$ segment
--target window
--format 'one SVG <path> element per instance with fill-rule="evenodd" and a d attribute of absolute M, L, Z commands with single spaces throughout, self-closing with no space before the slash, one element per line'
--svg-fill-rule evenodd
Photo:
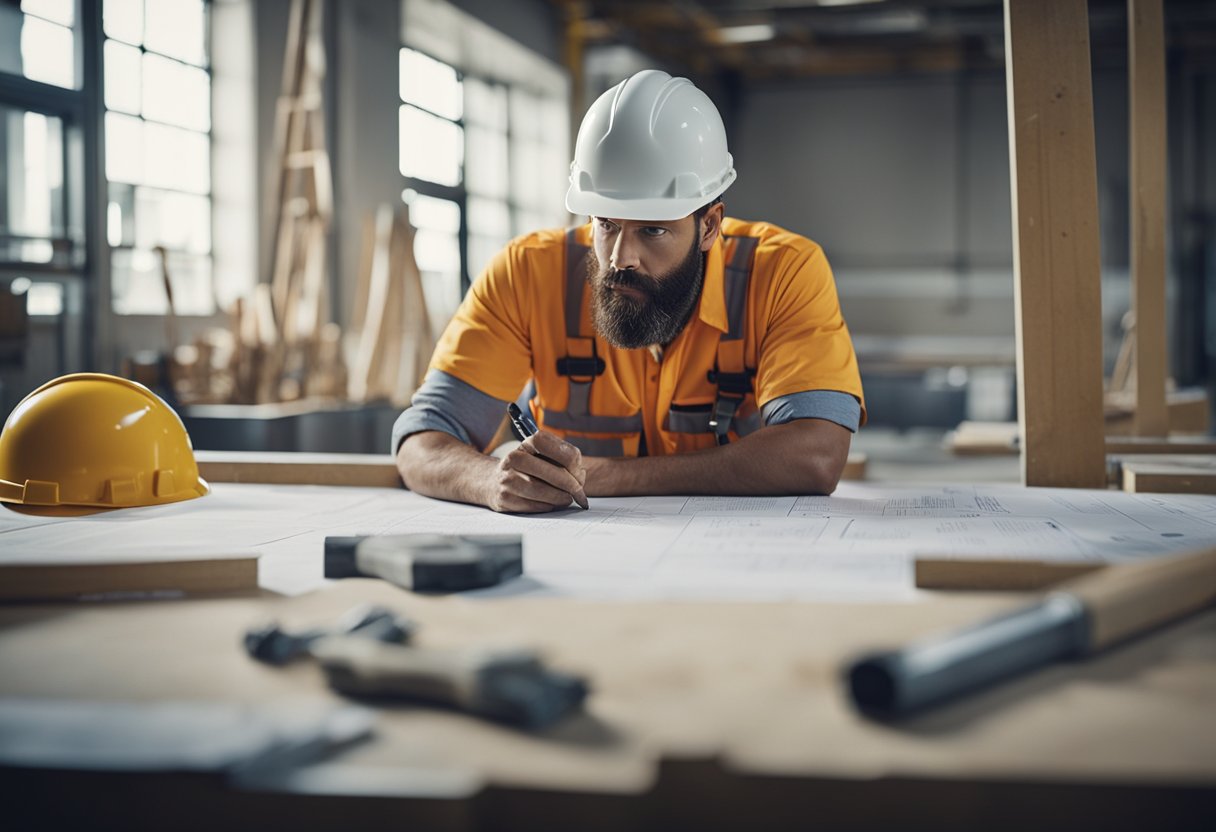
<path fill-rule="evenodd" d="M 79 73 L 76 61 L 76 0 L 22 0 L 19 7 L 0 4 L 0 70 L 32 80 L 68 89 L 79 88 Z"/>
<path fill-rule="evenodd" d="M 111 292 L 114 311 L 119 314 L 162 314 L 168 310 L 159 259 L 152 253 L 156 247 L 166 248 L 177 313 L 203 315 L 215 312 L 211 254 L 211 85 L 206 46 L 207 10 L 204 0 L 103 0 L 106 178 L 109 184 L 105 234 L 111 249 Z"/>
<path fill-rule="evenodd" d="M 61 118 L 0 104 L 0 148 L 5 168 L 5 188 L 0 204 L 0 259 L 6 262 L 69 265 L 73 246 L 67 238 L 66 204 L 64 190 L 64 128 Z"/>
<path fill-rule="evenodd" d="M 411 206 L 411 223 L 418 229 L 415 250 L 435 327 L 441 330 L 460 302 L 465 287 L 513 236 L 563 223 L 566 217 L 563 201 L 567 161 L 565 100 L 481 77 L 460 74 L 455 68 L 408 47 L 400 52 L 400 169 L 408 184 L 402 198 Z"/>
<path fill-rule="evenodd" d="M 25 0 L 0 4 L 0 72 L 18 77 L 9 80 L 6 101 L 0 101 L 0 246 L 0 290 L 24 296 L 28 314 L 41 317 L 59 317 L 64 309 L 65 286 L 78 277 L 86 259 L 80 220 L 81 183 L 70 175 L 71 162 L 80 158 L 69 149 L 80 133 L 75 101 L 79 98 L 80 70 L 77 59 L 79 21 L 76 0 Z M 57 88 L 48 92 L 43 85 Z"/>
<path fill-rule="evenodd" d="M 412 49 L 402 48 L 400 54 L 399 93 L 402 102 L 399 106 L 399 168 L 408 185 L 402 197 L 409 206 L 411 223 L 416 229 L 414 252 L 422 278 L 430 316 L 435 327 L 441 330 L 461 300 L 463 267 L 461 237 L 464 209 L 464 127 L 461 121 L 464 105 L 464 85 L 454 68 Z"/>

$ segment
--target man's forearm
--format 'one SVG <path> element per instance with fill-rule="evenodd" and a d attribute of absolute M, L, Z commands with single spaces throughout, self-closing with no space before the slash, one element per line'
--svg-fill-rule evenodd
<path fill-rule="evenodd" d="M 488 505 L 487 483 L 493 479 L 498 461 L 448 434 L 437 431 L 424 431 L 410 436 L 401 444 L 396 459 L 398 469 L 407 488 L 425 496 L 480 505 Z"/>
<path fill-rule="evenodd" d="M 845 428 L 822 420 L 803 419 L 762 429 L 730 444 L 692 453 L 632 459 L 587 458 L 586 492 L 590 496 L 619 496 L 639 494 L 725 494 L 748 495 L 795 494 L 828 494 L 834 491 L 846 462 L 851 435 Z"/>

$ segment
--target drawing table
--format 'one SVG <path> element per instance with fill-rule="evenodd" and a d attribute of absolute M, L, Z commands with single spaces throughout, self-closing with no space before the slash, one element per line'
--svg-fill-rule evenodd
<path fill-rule="evenodd" d="M 1135 505 L 1141 519 L 1157 518 L 1199 541 L 1216 518 L 1214 497 L 967 487 L 910 490 L 855 484 L 833 506 L 820 497 L 698 503 L 698 516 L 679 514 L 694 498 L 665 498 L 645 511 L 592 498 L 592 509 L 633 542 L 640 538 L 629 522 L 660 519 L 642 535 L 659 540 L 674 524 L 686 530 L 664 545 L 684 562 L 681 535 L 696 524 L 717 523 L 722 534 L 751 522 L 768 531 L 779 569 L 765 555 L 720 561 L 701 582 L 686 562 L 653 571 L 658 590 L 641 592 L 646 580 L 617 578 L 587 529 L 577 532 L 585 573 L 565 572 L 545 543 L 535 569 L 512 590 L 451 597 L 416 596 L 380 581 L 353 579 L 325 586 L 319 579 L 322 553 L 308 533 L 267 543 L 261 595 L 102 604 L 0 606 L 0 696 L 119 700 L 337 701 L 311 664 L 279 669 L 256 665 L 239 646 L 245 628 L 271 618 L 299 627 L 329 623 L 358 602 L 385 603 L 420 622 L 419 643 L 441 646 L 523 643 L 541 648 L 556 666 L 589 675 L 594 689 L 586 712 L 542 735 L 531 735 L 448 712 L 401 706 L 380 707 L 377 737 L 311 769 L 239 791 L 213 777 L 0 771 L 7 793 L 23 795 L 18 809 L 61 820 L 138 828 L 206 828 L 263 821 L 302 830 L 387 823 L 437 829 L 803 829 L 816 825 L 836 829 L 1204 828 L 1216 809 L 1216 612 L 1190 619 L 1086 664 L 1048 669 L 896 726 L 865 721 L 848 706 L 839 679 L 841 664 L 858 652 L 959 625 L 1022 601 L 1017 594 L 931 593 L 893 584 L 892 556 L 872 561 L 873 588 L 863 592 L 852 572 L 836 583 L 790 566 L 791 538 L 808 524 L 859 523 L 870 531 L 943 523 L 937 543 L 972 524 L 1036 520 L 1028 514 L 996 518 L 981 513 L 1057 497 L 1064 531 L 1080 542 L 1108 526 L 1086 522 Z M 390 489 L 216 483 L 214 494 L 158 518 L 202 530 L 228 500 L 251 513 L 224 533 L 264 533 L 281 525 L 331 525 L 319 534 L 361 531 L 343 526 L 394 517 L 460 532 L 473 519 L 528 528 L 552 542 L 560 518 L 507 518 Z M 48 524 L 30 535 L 63 535 Z M 717 532 L 695 539 L 703 549 Z"/>

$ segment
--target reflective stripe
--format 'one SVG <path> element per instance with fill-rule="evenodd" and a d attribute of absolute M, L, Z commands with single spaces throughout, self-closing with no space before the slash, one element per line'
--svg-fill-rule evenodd
<path fill-rule="evenodd" d="M 704 409 L 690 410 L 669 410 L 663 429 L 668 432 L 679 433 L 704 433 L 708 431 L 712 405 L 705 405 Z M 732 426 L 736 433 L 741 436 L 749 434 L 762 427 L 763 423 L 760 412 L 756 411 L 743 418 L 736 417 Z"/>
<path fill-rule="evenodd" d="M 543 414 L 544 426 L 565 430 L 598 433 L 640 433 L 643 429 L 643 421 L 640 412 L 629 416 L 621 417 L 586 415 L 576 415 L 561 411 L 553 411 L 545 409 Z"/>
<path fill-rule="evenodd" d="M 624 456 L 624 443 L 622 439 L 607 439 L 568 435 L 564 440 L 579 448 L 582 453 L 589 456 Z"/>
<path fill-rule="evenodd" d="M 582 245 L 577 241 L 577 226 L 566 230 L 566 246 L 565 250 L 566 272 L 565 312 L 567 338 L 571 339 L 587 337 L 581 335 L 581 324 L 584 286 L 587 278 L 587 258 L 590 248 Z"/>
<path fill-rule="evenodd" d="M 565 412 L 569 417 L 585 418 L 590 415 L 589 405 L 591 381 L 577 381 L 570 379 L 569 384 L 568 406 Z"/>
<path fill-rule="evenodd" d="M 763 427 L 763 421 L 759 411 L 754 411 L 747 416 L 740 419 L 736 416 L 735 425 L 736 433 L 741 436 L 748 435 Z"/>
<path fill-rule="evenodd" d="M 751 273 L 752 261 L 759 239 L 752 237 L 726 237 L 725 240 L 736 240 L 735 247 L 724 271 L 724 290 L 728 321 L 728 332 L 722 336 L 722 341 L 733 341 L 742 340 L 745 335 L 748 287 Z M 726 372 L 741 372 L 743 368 L 737 370 L 729 370 L 725 367 L 719 367 Z"/>
<path fill-rule="evenodd" d="M 759 238 L 741 237 L 725 237 L 734 241 L 734 247 L 724 269 L 724 294 L 728 320 L 728 331 L 719 338 L 715 370 L 719 374 L 739 377 L 737 385 L 745 381 L 748 392 L 752 394 L 752 385 L 746 373 L 745 343 L 748 289 L 753 259 Z M 714 404 L 706 420 L 706 429 L 716 435 L 719 444 L 727 444 L 729 431 L 733 429 L 737 435 L 745 435 L 744 421 L 736 416 L 738 406 L 742 403 L 737 387 L 732 395 L 725 394 L 720 381 Z"/>

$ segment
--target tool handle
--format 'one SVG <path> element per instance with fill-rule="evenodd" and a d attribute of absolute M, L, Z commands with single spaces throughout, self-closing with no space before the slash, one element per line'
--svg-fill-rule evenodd
<path fill-rule="evenodd" d="M 1089 620 L 1089 652 L 1098 651 L 1141 632 L 1198 610 L 1216 601 L 1216 547 L 1188 554 L 1111 567 L 1060 586 L 1060 590 L 1078 598 L 1086 608 Z"/>

